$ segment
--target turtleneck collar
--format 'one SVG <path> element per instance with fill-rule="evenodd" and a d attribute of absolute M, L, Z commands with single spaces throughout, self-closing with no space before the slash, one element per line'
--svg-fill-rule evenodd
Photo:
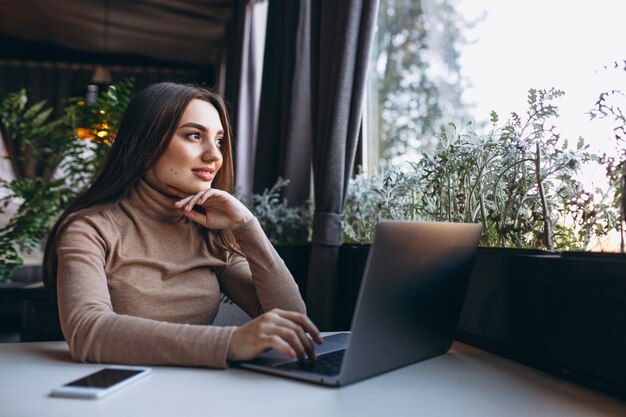
<path fill-rule="evenodd" d="M 186 217 L 181 214 L 180 209 L 174 207 L 173 203 L 178 200 L 178 198 L 166 195 L 157 190 L 152 187 L 141 178 L 136 187 L 131 192 L 128 201 L 148 217 L 161 221 L 174 222 L 185 220 L 186 222 Z"/>

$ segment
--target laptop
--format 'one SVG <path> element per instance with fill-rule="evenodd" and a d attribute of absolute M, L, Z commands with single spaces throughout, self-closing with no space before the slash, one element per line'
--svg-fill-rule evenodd
<path fill-rule="evenodd" d="M 480 224 L 383 221 L 378 226 L 368 257 L 351 326 L 351 332 L 335 334 L 325 337 L 325 343 L 316 347 L 317 361 L 300 362 L 272 349 L 251 361 L 233 363 L 233 366 L 330 386 L 343 386 L 445 353 L 450 349 L 462 307 L 482 229 Z"/>

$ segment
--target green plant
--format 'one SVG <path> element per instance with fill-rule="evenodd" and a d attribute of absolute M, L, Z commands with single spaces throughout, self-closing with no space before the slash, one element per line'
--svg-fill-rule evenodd
<path fill-rule="evenodd" d="M 309 202 L 296 206 L 289 206 L 287 201 L 281 197 L 281 191 L 288 185 L 289 180 L 283 179 L 279 177 L 277 181 L 270 189 L 266 189 L 263 193 L 246 196 L 238 195 L 238 198 L 247 205 L 257 219 L 271 242 L 275 245 L 295 245 L 308 242 L 310 238 L 313 213 L 313 205 Z"/>
<path fill-rule="evenodd" d="M 508 150 L 504 170 L 501 176 L 508 194 L 508 198 L 500 200 L 500 212 L 504 214 L 496 225 L 500 234 L 508 236 L 517 244 L 524 244 L 524 239 L 530 239 L 529 243 L 540 244 L 550 250 L 557 248 L 570 248 L 573 243 L 563 228 L 560 232 L 555 225 L 562 219 L 566 205 L 574 203 L 577 196 L 584 192 L 582 185 L 576 178 L 576 174 L 582 164 L 591 159 L 583 139 L 579 138 L 575 150 L 569 150 L 567 140 L 562 140 L 550 120 L 558 117 L 557 107 L 551 102 L 565 93 L 559 90 L 538 90 L 530 89 L 528 97 L 528 109 L 524 118 L 513 112 L 510 121 L 504 126 L 501 138 Z"/>
<path fill-rule="evenodd" d="M 558 117 L 557 107 L 552 102 L 563 94 L 560 90 L 531 90 L 528 95 L 528 109 L 523 117 L 513 112 L 510 120 L 500 127 L 498 114 L 491 112 L 491 130 L 482 135 L 470 130 L 471 123 L 459 129 L 453 124 L 440 133 L 438 145 L 432 155 L 424 153 L 418 162 L 402 169 L 394 168 L 368 178 L 357 176 L 350 184 L 344 222 L 344 233 L 348 241 L 368 242 L 377 223 L 383 219 L 399 219 L 481 223 L 484 227 L 482 244 L 488 246 L 521 247 L 556 249 L 583 248 L 592 236 L 605 234 L 614 224 L 610 211 L 602 199 L 584 189 L 577 176 L 580 166 L 597 157 L 591 154 L 581 137 L 574 149 L 570 149 L 567 140 L 562 139 L 552 124 L 552 119 Z"/>
<path fill-rule="evenodd" d="M 7 225 L 0 229 L 0 281 L 10 281 L 14 270 L 23 264 L 21 251 L 29 252 L 39 247 L 46 237 L 49 228 L 69 202 L 83 189 L 95 172 L 111 141 L 115 127 L 130 98 L 133 82 L 127 80 L 111 86 L 99 96 L 95 102 L 89 104 L 78 98 L 69 99 L 63 116 L 59 119 L 48 121 L 52 109 L 44 109 L 45 102 L 40 102 L 28 107 L 28 97 L 24 90 L 9 94 L 0 101 L 0 119 L 6 132 L 19 144 L 16 158 L 31 163 L 36 162 L 41 169 L 25 177 L 0 183 L 6 194 L 0 201 L 0 211 L 4 212 L 11 202 L 17 202 L 19 206 Z"/>
<path fill-rule="evenodd" d="M 418 203 L 420 196 L 416 187 L 419 183 L 419 172 L 411 165 L 406 169 L 395 167 L 381 167 L 380 173 L 375 173 L 368 175 L 361 172 L 350 181 L 344 209 L 344 216 L 342 224 L 343 238 L 344 242 L 358 244 L 371 243 L 377 224 L 382 220 L 409 220 L 418 218 Z"/>
<path fill-rule="evenodd" d="M 593 214 L 587 204 L 592 194 L 588 193 L 576 177 L 581 165 L 594 158 L 580 137 L 574 149 L 570 149 L 568 141 L 560 136 L 552 123 L 559 116 L 554 101 L 563 95 L 562 91 L 553 89 L 545 90 L 530 89 L 527 97 L 528 109 L 523 116 L 513 112 L 503 127 L 498 128 L 499 116 L 493 111 L 491 115 L 492 129 L 488 135 L 479 136 L 474 133 L 457 132 L 453 125 L 450 134 L 443 133 L 437 149 L 432 157 L 425 155 L 420 163 L 426 182 L 425 191 L 427 196 L 436 196 L 437 211 L 433 213 L 433 220 L 482 222 L 485 230 L 482 243 L 486 245 L 554 249 L 583 248 L 589 236 L 589 222 L 599 220 L 598 206 Z M 604 233 L 604 228 L 595 228 L 594 233 Z"/>

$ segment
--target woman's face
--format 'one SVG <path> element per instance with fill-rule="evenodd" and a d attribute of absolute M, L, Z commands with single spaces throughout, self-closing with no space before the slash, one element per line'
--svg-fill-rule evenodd
<path fill-rule="evenodd" d="M 224 130 L 217 109 L 211 104 L 203 100 L 193 99 L 188 105 L 166 151 L 154 165 L 146 172 L 145 179 L 148 184 L 165 194 L 170 194 L 167 190 L 168 184 L 186 193 L 192 194 L 209 189 L 223 162 L 221 147 L 224 136 Z"/>

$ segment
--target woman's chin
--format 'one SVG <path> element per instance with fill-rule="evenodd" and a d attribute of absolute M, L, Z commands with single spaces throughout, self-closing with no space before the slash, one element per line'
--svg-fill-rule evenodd
<path fill-rule="evenodd" d="M 212 188 L 210 183 L 207 183 L 203 184 L 182 184 L 178 187 L 176 187 L 185 193 L 190 194 L 195 194 L 206 191 Z"/>

